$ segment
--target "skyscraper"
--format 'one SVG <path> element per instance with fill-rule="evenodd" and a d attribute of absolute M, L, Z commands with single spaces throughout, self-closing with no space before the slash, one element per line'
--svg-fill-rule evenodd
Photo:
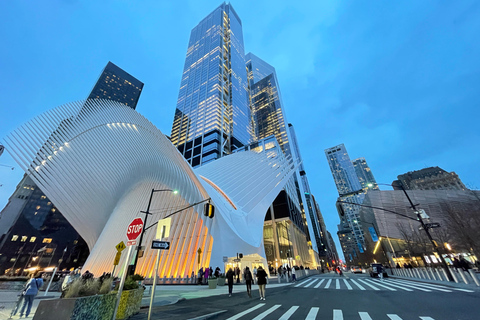
<path fill-rule="evenodd" d="M 455 172 L 448 172 L 437 166 L 410 172 L 397 176 L 398 180 L 393 182 L 394 189 L 402 190 L 396 186 L 400 184 L 405 190 L 468 190 Z"/>
<path fill-rule="evenodd" d="M 251 142 L 251 114 L 248 101 L 247 82 L 242 27 L 241 21 L 230 4 L 223 3 L 199 23 L 191 32 L 171 134 L 171 139 L 173 143 L 193 167 L 201 165 L 229 154 L 236 149 Z"/>
<path fill-rule="evenodd" d="M 61 263 L 63 268 L 77 267 L 83 264 L 88 255 L 89 251 L 85 242 L 50 200 L 32 180 L 25 174 L 5 207 L 0 213 L 0 276 L 6 272 L 10 274 L 22 274 L 27 267 L 45 267 L 51 262 L 55 264 Z M 88 97 L 90 99 L 107 99 L 123 103 L 135 109 L 144 84 L 109 61 Z"/>
<path fill-rule="evenodd" d="M 363 190 L 371 189 L 374 190 L 379 190 L 378 186 L 372 172 L 365 159 L 365 158 L 361 157 L 356 159 L 352 161 L 354 168 L 360 183 Z"/>
<path fill-rule="evenodd" d="M 108 62 L 106 66 L 101 73 L 100 76 L 88 97 L 88 99 L 105 99 L 119 102 L 131 107 L 131 108 L 136 109 L 137 104 L 144 85 L 143 83 L 128 73 L 111 62 Z"/>

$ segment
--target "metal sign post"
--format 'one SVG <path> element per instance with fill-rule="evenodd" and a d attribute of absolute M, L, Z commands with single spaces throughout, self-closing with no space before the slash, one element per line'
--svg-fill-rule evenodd
<path fill-rule="evenodd" d="M 148 316 L 148 320 L 152 320 L 151 319 L 152 308 L 154 300 L 156 288 L 158 275 L 158 270 L 160 255 L 160 250 L 168 250 L 170 244 L 169 242 L 152 240 L 152 249 L 157 249 L 157 254 L 155 262 L 154 271 L 155 269 L 151 293 L 149 309 Z M 169 232 L 171 223 L 171 218 L 159 220 L 157 228 L 157 235 L 156 233 L 157 238 L 163 239 L 169 236 Z"/>
<path fill-rule="evenodd" d="M 127 256 L 125 261 L 124 268 L 122 276 L 117 295 L 115 308 L 112 320 L 115 320 L 118 308 L 122 293 L 127 273 L 128 267 L 130 260 L 133 245 L 129 245 L 128 248 Z"/>

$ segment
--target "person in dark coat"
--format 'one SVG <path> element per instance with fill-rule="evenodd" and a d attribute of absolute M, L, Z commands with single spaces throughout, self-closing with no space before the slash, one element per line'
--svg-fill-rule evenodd
<path fill-rule="evenodd" d="M 257 271 L 257 283 L 259 288 L 260 300 L 265 300 L 265 291 L 267 280 L 267 274 L 264 269 L 260 266 L 259 267 Z"/>
<path fill-rule="evenodd" d="M 234 277 L 234 270 L 233 272 L 232 268 L 229 268 L 228 272 L 227 270 L 226 278 L 228 283 L 229 297 L 231 297 L 233 289 Z"/>
<path fill-rule="evenodd" d="M 248 296 L 251 298 L 252 297 L 251 292 L 252 279 L 253 279 L 251 271 L 250 272 L 249 267 L 246 267 L 245 270 L 243 277 L 244 277 L 247 289 Z"/>

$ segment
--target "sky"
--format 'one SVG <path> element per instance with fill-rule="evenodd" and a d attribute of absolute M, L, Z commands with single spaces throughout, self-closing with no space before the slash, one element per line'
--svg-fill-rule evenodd
<path fill-rule="evenodd" d="M 479 161 L 480 157 L 480 40 L 480 1 L 257 1 L 243 0 L 230 2 L 242 20 L 245 49 L 245 53 L 251 52 L 275 67 L 281 90 L 287 120 L 294 125 L 310 186 L 319 204 L 326 223 L 341 252 L 336 233 L 339 219 L 334 205 L 338 194 L 323 150 L 344 142 L 351 159 L 365 157 L 377 181 L 389 184 L 400 174 L 434 165 L 457 173 L 468 187 L 478 189 L 480 185 Z M 0 140 L 23 123 L 56 106 L 86 98 L 107 62 L 111 61 L 146 84 L 136 109 L 165 134 L 170 134 L 190 32 L 197 23 L 220 5 L 221 1 L 147 1 L 75 1 L 21 1 L 0 1 L 0 32 L 2 43 L 0 53 Z M 0 158 L 0 208 L 4 207 L 23 174 L 7 151 Z"/>

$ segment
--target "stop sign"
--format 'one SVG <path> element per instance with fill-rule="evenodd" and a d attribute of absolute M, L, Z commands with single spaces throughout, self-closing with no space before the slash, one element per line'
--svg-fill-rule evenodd
<path fill-rule="evenodd" d="M 135 218 L 128 226 L 126 234 L 127 238 L 131 241 L 135 240 L 142 232 L 144 224 L 143 219 L 139 218 Z"/>

